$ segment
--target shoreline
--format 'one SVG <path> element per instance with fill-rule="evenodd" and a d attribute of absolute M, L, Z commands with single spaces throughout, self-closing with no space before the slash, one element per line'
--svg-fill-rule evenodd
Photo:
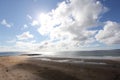
<path fill-rule="evenodd" d="M 38 59 L 34 57 L 33 59 L 31 56 L 6 56 L 4 57 L 0 57 L 0 80 L 34 80 L 120 80 L 120 61 L 108 60 L 100 60 L 84 59 L 84 61 L 80 63 L 76 63 L 66 62 L 48 61 Z M 101 64 L 87 64 L 89 63 L 84 64 L 84 62 L 102 62 L 106 63 L 105 65 Z M 50 58 L 53 60 L 63 60 L 66 58 Z M 69 59 L 70 61 L 74 60 L 77 61 L 81 61 L 81 59 Z"/>

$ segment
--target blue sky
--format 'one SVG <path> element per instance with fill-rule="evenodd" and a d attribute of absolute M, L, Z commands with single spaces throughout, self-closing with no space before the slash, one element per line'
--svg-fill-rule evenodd
<path fill-rule="evenodd" d="M 0 51 L 49 51 L 53 51 L 74 50 L 81 50 L 112 49 L 119 49 L 120 47 L 120 14 L 120 8 L 119 10 L 120 5 L 120 1 L 118 0 L 68 0 L 20 0 L 0 0 Z"/>

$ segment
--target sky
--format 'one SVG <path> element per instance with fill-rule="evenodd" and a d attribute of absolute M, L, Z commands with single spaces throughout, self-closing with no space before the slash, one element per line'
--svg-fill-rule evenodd
<path fill-rule="evenodd" d="M 0 0 L 0 51 L 52 51 L 67 51 L 90 50 L 111 49 L 120 49 L 120 8 L 119 10 L 120 4 L 120 0 Z"/>

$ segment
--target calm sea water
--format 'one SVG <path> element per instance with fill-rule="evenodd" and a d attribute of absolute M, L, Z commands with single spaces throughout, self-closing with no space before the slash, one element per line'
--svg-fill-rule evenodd
<path fill-rule="evenodd" d="M 42 55 L 38 55 L 34 57 L 56 57 L 71 58 L 114 58 L 112 57 L 116 58 L 120 58 L 120 49 L 115 49 L 117 50 L 103 50 L 89 51 L 71 51 L 57 52 L 32 52 L 30 53 L 30 52 L 26 54 L 41 54 Z M 23 52 L 0 52 L 0 56 L 10 56 L 23 54 Z"/>
<path fill-rule="evenodd" d="M 22 54 L 24 52 L 0 52 L 0 56 L 14 56 Z"/>

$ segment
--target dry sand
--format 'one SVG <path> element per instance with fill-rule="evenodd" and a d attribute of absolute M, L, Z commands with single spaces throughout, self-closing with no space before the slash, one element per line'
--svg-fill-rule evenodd
<path fill-rule="evenodd" d="M 34 59 L 28 57 L 22 56 L 12 56 L 10 57 L 0 57 L 0 80 L 120 80 L 120 62 L 118 61 L 105 60 L 101 60 L 101 61 L 101 62 L 105 62 L 109 65 L 102 65 L 90 64 L 72 63 L 65 63 L 49 61 L 45 61 Z M 92 61 L 100 61 L 100 60 L 91 60 Z M 89 60 L 87 60 L 87 61 L 91 61 Z"/>

